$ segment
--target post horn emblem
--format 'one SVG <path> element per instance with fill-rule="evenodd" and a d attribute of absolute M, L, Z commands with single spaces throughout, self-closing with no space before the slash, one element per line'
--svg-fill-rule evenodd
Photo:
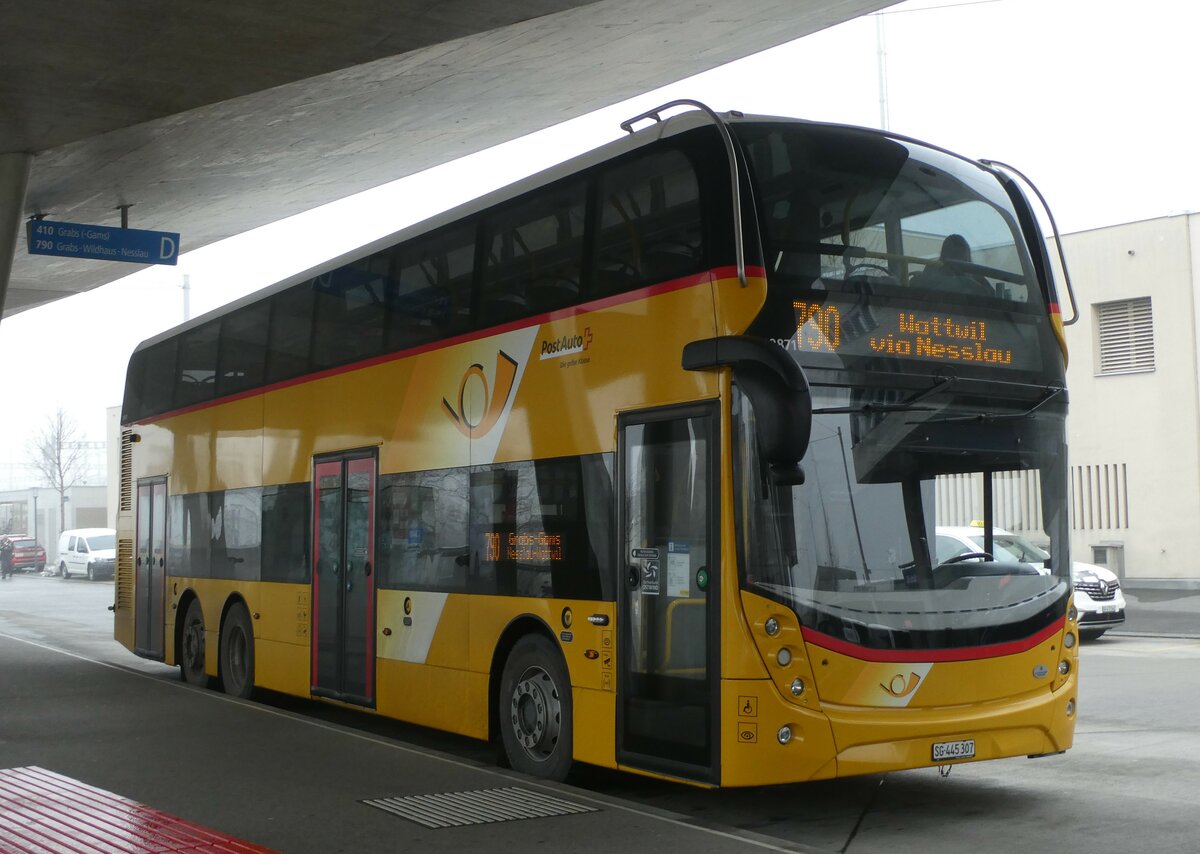
<path fill-rule="evenodd" d="M 914 672 L 910 672 L 907 681 L 902 673 L 898 673 L 892 677 L 888 684 L 880 683 L 881 689 L 891 696 L 898 699 L 906 697 L 913 693 L 917 687 L 921 677 Z"/>
<path fill-rule="evenodd" d="M 502 351 L 498 351 L 495 372 L 495 390 L 490 390 L 482 365 L 476 363 L 471 365 L 463 376 L 459 390 L 457 412 L 444 397 L 441 407 L 458 429 L 468 438 L 477 439 L 487 434 L 497 423 L 513 390 L 517 369 L 517 362 Z M 467 385 L 473 376 L 483 384 L 483 395 L 487 407 L 477 423 L 472 423 L 468 417 L 465 404 Z"/>

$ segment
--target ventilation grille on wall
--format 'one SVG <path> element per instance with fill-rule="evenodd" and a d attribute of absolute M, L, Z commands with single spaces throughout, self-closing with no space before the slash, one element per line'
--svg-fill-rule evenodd
<path fill-rule="evenodd" d="M 1129 528 L 1129 507 L 1127 465 L 1123 464 L 1081 465 L 1071 466 L 1071 487 L 1072 529 L 1077 530 L 1104 530 Z"/>
<path fill-rule="evenodd" d="M 1153 371 L 1155 367 L 1153 318 L 1150 297 L 1132 299 L 1099 304 L 1095 305 L 1097 325 L 1100 374 L 1114 374 Z"/>
<path fill-rule="evenodd" d="M 1039 531 L 1043 528 L 1039 473 L 1035 470 L 995 472 L 992 480 L 993 510 L 996 527 L 1013 532 Z M 965 526 L 983 519 L 983 475 L 979 473 L 940 476 L 936 478 L 936 525 Z"/>

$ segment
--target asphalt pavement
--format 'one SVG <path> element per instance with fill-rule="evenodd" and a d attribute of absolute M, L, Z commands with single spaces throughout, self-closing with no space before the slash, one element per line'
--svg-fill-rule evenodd
<path fill-rule="evenodd" d="M 1170 637 L 1200 638 L 1200 590 L 1152 589 L 1127 586 L 1128 580 L 1123 588 L 1127 603 L 1125 624 L 1109 633 L 1115 635 L 1140 635 Z"/>

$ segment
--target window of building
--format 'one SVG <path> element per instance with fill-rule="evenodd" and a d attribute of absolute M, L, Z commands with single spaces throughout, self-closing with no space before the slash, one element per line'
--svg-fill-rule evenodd
<path fill-rule="evenodd" d="M 1098 366 L 1097 374 L 1103 375 L 1150 371 L 1155 370 L 1153 316 L 1150 296 L 1098 304 L 1094 306 L 1097 332 Z"/>

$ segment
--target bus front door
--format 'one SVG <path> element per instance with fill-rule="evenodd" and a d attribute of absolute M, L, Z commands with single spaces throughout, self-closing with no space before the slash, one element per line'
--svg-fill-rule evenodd
<path fill-rule="evenodd" d="M 618 759 L 622 764 L 696 780 L 717 782 L 718 637 L 717 604 L 719 552 L 716 536 L 716 427 L 718 420 L 716 407 L 694 406 L 623 416 L 620 422 L 619 474 L 622 541 L 622 593 L 619 600 L 618 693 Z"/>
<path fill-rule="evenodd" d="M 136 527 L 137 547 L 135 563 L 135 652 L 140 656 L 161 660 L 165 657 L 164 631 L 165 607 L 165 585 L 166 482 L 162 477 L 138 482 L 137 491 L 137 512 Z"/>
<path fill-rule="evenodd" d="M 314 463 L 312 611 L 312 694 L 366 706 L 374 706 L 374 620 L 374 517 L 376 462 L 373 453 L 320 459 Z"/>

